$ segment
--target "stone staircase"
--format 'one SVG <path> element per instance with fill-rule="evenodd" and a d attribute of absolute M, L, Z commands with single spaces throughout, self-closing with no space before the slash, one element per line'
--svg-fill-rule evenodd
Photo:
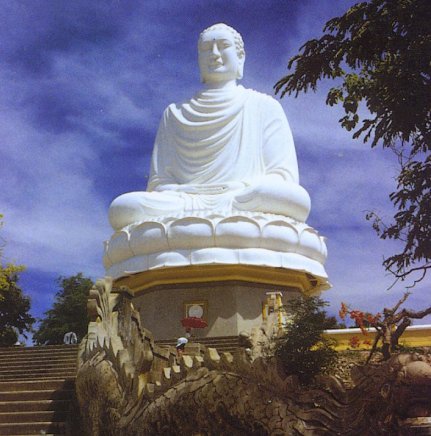
<path fill-rule="evenodd" d="M 239 340 L 238 336 L 221 336 L 219 337 L 210 337 L 194 338 L 189 341 L 190 345 L 198 343 L 203 345 L 206 347 L 216 348 L 220 352 L 229 352 L 233 353 L 239 346 Z M 168 339 L 166 340 L 156 340 L 155 343 L 159 345 L 166 346 L 176 346 L 176 339 Z M 187 353 L 187 345 L 185 350 Z"/>
<path fill-rule="evenodd" d="M 74 396 L 74 387 L 78 346 L 74 345 L 61 345 L 57 346 L 0 348 L 0 435 L 62 435 L 66 434 L 66 423 Z"/>

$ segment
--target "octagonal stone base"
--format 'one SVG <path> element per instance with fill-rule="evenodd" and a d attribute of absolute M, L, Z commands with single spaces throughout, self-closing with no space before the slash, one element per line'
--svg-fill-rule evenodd
<path fill-rule="evenodd" d="M 115 280 L 116 287 L 126 286 L 129 292 L 134 296 L 133 303 L 136 309 L 140 312 L 143 324 L 151 330 L 156 340 L 177 338 L 184 335 L 185 331 L 180 320 L 187 316 L 187 308 L 194 304 L 200 305 L 204 312 L 203 317 L 208 323 L 208 327 L 203 329 L 193 329 L 194 337 L 236 336 L 242 331 L 249 331 L 254 327 L 260 326 L 262 322 L 262 308 L 267 300 L 267 292 L 282 292 L 284 301 L 300 293 L 315 294 L 327 285 L 326 280 L 321 280 L 303 271 L 258 266 L 236 265 L 206 265 L 175 268 L 169 268 L 146 271 Z"/>

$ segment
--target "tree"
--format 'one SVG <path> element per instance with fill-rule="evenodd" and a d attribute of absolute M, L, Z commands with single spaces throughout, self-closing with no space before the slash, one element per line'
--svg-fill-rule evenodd
<path fill-rule="evenodd" d="M 367 218 L 373 221 L 373 226 L 381 238 L 397 239 L 403 242 L 403 250 L 385 259 L 384 266 L 398 278 L 404 279 L 414 271 L 421 271 L 421 280 L 431 267 L 431 64 L 431 2 L 427 0 L 371 0 L 354 5 L 344 15 L 332 19 L 325 24 L 323 37 L 308 41 L 300 48 L 301 52 L 289 60 L 288 67 L 294 71 L 281 79 L 275 86 L 276 93 L 297 95 L 301 92 L 317 89 L 317 82 L 322 79 L 334 79 L 342 83 L 329 90 L 326 101 L 328 105 L 342 104 L 346 114 L 340 120 L 341 126 L 349 131 L 354 130 L 353 138 L 363 137 L 364 142 L 371 141 L 372 148 L 379 144 L 395 152 L 401 165 L 397 180 L 397 190 L 389 195 L 397 210 L 393 222 L 387 225 L 374 213 L 367 214 Z M 370 115 L 361 121 L 357 110 L 360 102 L 365 102 Z"/>
<path fill-rule="evenodd" d="M 24 295 L 23 292 L 18 285 L 19 273 L 23 271 L 24 267 L 19 265 L 9 264 L 3 265 L 0 258 L 0 346 L 10 346 L 15 344 L 18 338 L 18 333 L 26 337 L 25 332 L 30 331 L 35 320 L 29 313 L 30 307 L 30 301 L 29 297 Z M 2 215 L 0 215 L 0 229 L 2 226 Z"/>
<path fill-rule="evenodd" d="M 345 323 L 343 322 L 338 322 L 337 318 L 334 316 L 326 316 L 325 325 L 325 329 L 347 329 L 347 327 Z"/>
<path fill-rule="evenodd" d="M 399 340 L 407 327 L 411 325 L 413 319 L 420 319 L 431 314 L 431 306 L 426 309 L 419 311 L 415 311 L 403 308 L 401 311 L 400 308 L 411 293 L 406 292 L 400 300 L 391 308 L 383 308 L 383 314 L 378 313 L 374 315 L 357 310 L 351 310 L 346 304 L 342 303 L 339 315 L 344 320 L 348 314 L 358 326 L 364 335 L 368 334 L 366 327 L 373 327 L 376 331 L 376 335 L 367 361 L 368 363 L 375 352 L 380 341 L 382 345 L 383 360 L 388 360 L 394 352 L 398 350 L 399 346 Z"/>
<path fill-rule="evenodd" d="M 328 304 L 317 297 L 307 297 L 301 296 L 290 301 L 285 309 L 290 315 L 289 320 L 285 328 L 284 334 L 277 340 L 275 355 L 279 358 L 287 374 L 297 375 L 300 381 L 305 384 L 310 382 L 314 376 L 330 367 L 336 361 L 336 351 L 330 346 L 334 343 L 328 339 L 323 337 L 323 331 L 332 325 L 334 322 L 326 317 L 326 313 L 322 308 Z"/>
<path fill-rule="evenodd" d="M 34 342 L 39 345 L 46 344 L 62 344 L 65 333 L 71 331 L 75 332 L 79 340 L 83 338 L 87 332 L 88 323 L 87 308 L 87 302 L 89 291 L 93 285 L 93 281 L 80 273 L 67 278 L 61 276 L 58 280 L 58 284 L 61 289 L 57 292 L 53 308 L 45 312 L 45 318 L 41 320 L 39 327 L 33 338 Z"/>
<path fill-rule="evenodd" d="M 24 270 L 24 266 L 18 266 L 11 264 L 4 266 L 0 264 L 0 346 L 10 346 L 15 344 L 18 338 L 18 333 L 26 337 L 25 332 L 31 331 L 32 325 L 36 320 L 28 313 L 30 309 L 30 298 L 24 295 L 17 283 L 19 278 L 19 273 Z"/>

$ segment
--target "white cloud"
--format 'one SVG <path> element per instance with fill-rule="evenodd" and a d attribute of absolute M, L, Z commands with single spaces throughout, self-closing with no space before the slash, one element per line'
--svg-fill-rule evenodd
<path fill-rule="evenodd" d="M 30 267 L 46 271 L 94 268 L 95 258 L 100 258 L 102 247 L 101 242 L 108 233 L 106 221 L 106 207 L 100 200 L 94 189 L 90 163 L 97 158 L 85 138 L 79 135 L 67 133 L 59 134 L 46 133 L 36 130 L 26 122 L 24 117 L 11 111 L 7 117 L 1 117 L 0 134 L 6 146 L 1 150 L 5 170 L 2 175 L 4 189 L 0 193 L 2 212 L 5 216 L 4 236 L 8 243 L 5 251 L 7 256 Z"/>

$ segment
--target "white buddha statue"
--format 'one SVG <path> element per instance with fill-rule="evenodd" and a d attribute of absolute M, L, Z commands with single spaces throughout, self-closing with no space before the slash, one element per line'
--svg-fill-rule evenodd
<path fill-rule="evenodd" d="M 146 192 L 133 192 L 122 195 L 115 199 L 110 206 L 109 218 L 114 231 L 155 217 L 170 216 L 192 216 L 206 211 L 223 213 L 227 215 L 242 211 L 267 213 L 285 216 L 301 222 L 305 222 L 310 210 L 310 200 L 308 194 L 299 184 L 297 160 L 291 131 L 281 105 L 271 97 L 243 87 L 236 82 L 242 78 L 245 58 L 244 46 L 240 33 L 225 24 L 216 24 L 203 31 L 198 42 L 199 65 L 203 89 L 191 100 L 182 104 L 171 104 L 164 112 L 154 145 L 149 183 Z"/>
<path fill-rule="evenodd" d="M 281 105 L 271 97 L 238 85 L 237 81 L 242 78 L 245 56 L 243 42 L 239 33 L 224 24 L 216 24 L 203 31 L 198 42 L 199 64 L 203 88 L 194 98 L 182 104 L 171 104 L 164 112 L 155 141 L 147 191 L 126 193 L 115 199 L 110 206 L 109 219 L 115 231 L 105 246 L 104 262 L 107 274 L 115 278 L 146 271 L 192 266 L 231 265 L 275 267 L 281 270 L 294 270 L 319 278 L 314 287 L 327 286 L 327 276 L 323 266 L 326 256 L 326 246 L 323 238 L 305 222 L 310 210 L 309 194 L 299 184 L 297 160 L 291 131 Z"/>

